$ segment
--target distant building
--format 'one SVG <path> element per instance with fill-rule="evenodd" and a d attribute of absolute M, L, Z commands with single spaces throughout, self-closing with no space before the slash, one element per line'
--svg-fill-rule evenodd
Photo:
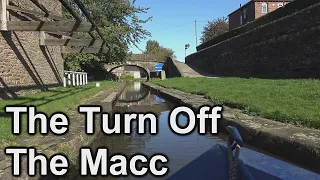
<path fill-rule="evenodd" d="M 280 8 L 293 1 L 294 0 L 250 0 L 249 2 L 242 6 L 240 4 L 240 8 L 229 14 L 229 31 L 254 20 L 279 8 Z"/>

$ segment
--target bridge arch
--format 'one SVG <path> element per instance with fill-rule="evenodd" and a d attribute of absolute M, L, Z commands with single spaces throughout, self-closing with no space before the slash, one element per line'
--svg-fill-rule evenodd
<path fill-rule="evenodd" d="M 149 81 L 150 77 L 150 73 L 147 68 L 134 64 L 120 64 L 122 65 L 117 65 L 113 67 L 109 70 L 108 69 L 109 73 L 112 73 L 112 71 L 118 68 L 125 66 L 129 66 L 136 67 L 143 70 L 145 72 L 147 76 L 147 81 Z"/>

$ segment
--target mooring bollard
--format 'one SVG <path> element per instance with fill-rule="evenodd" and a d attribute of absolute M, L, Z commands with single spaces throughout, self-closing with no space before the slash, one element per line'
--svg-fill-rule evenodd
<path fill-rule="evenodd" d="M 165 80 L 166 79 L 166 75 L 165 71 L 161 71 L 161 80 Z"/>

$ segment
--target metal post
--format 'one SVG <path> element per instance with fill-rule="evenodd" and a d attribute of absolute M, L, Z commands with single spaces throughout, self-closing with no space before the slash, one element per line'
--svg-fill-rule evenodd
<path fill-rule="evenodd" d="M 184 58 L 188 57 L 187 56 L 187 49 L 185 47 L 184 52 Z"/>
<path fill-rule="evenodd" d="M 197 26 L 197 21 L 195 19 L 195 29 L 196 43 L 196 48 L 198 45 L 198 39 Z"/>

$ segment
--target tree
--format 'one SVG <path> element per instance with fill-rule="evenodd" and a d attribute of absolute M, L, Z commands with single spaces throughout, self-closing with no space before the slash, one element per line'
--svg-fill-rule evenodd
<path fill-rule="evenodd" d="M 228 21 L 226 17 L 222 17 L 212 21 L 209 21 L 208 23 L 204 28 L 202 32 L 201 42 L 204 43 L 210 40 L 227 32 L 228 32 L 229 28 Z"/>
<path fill-rule="evenodd" d="M 144 54 L 149 54 L 154 56 L 157 60 L 162 61 L 166 60 L 169 57 L 175 57 L 174 52 L 172 49 L 166 48 L 160 45 L 159 42 L 158 42 L 154 40 L 149 40 L 147 41 L 146 50 L 145 49 Z"/>
<path fill-rule="evenodd" d="M 135 7 L 135 0 L 87 0 L 82 0 L 83 3 L 93 19 L 100 29 L 110 49 L 110 53 L 101 55 L 95 54 L 72 54 L 64 55 L 66 68 L 70 70 L 78 70 L 80 69 L 87 70 L 83 67 L 91 67 L 89 64 L 106 63 L 125 60 L 128 54 L 129 46 L 132 45 L 138 47 L 137 44 L 147 37 L 152 35 L 147 30 L 143 29 L 142 24 L 146 23 L 152 19 L 152 16 L 144 20 L 139 18 L 139 14 L 148 12 L 149 8 L 139 7 Z M 84 15 L 79 10 L 72 0 L 66 0 L 73 8 L 77 12 L 79 16 L 85 19 Z M 63 11 L 65 16 L 70 18 L 70 15 L 65 8 Z M 87 32 L 82 35 L 88 36 Z"/>

